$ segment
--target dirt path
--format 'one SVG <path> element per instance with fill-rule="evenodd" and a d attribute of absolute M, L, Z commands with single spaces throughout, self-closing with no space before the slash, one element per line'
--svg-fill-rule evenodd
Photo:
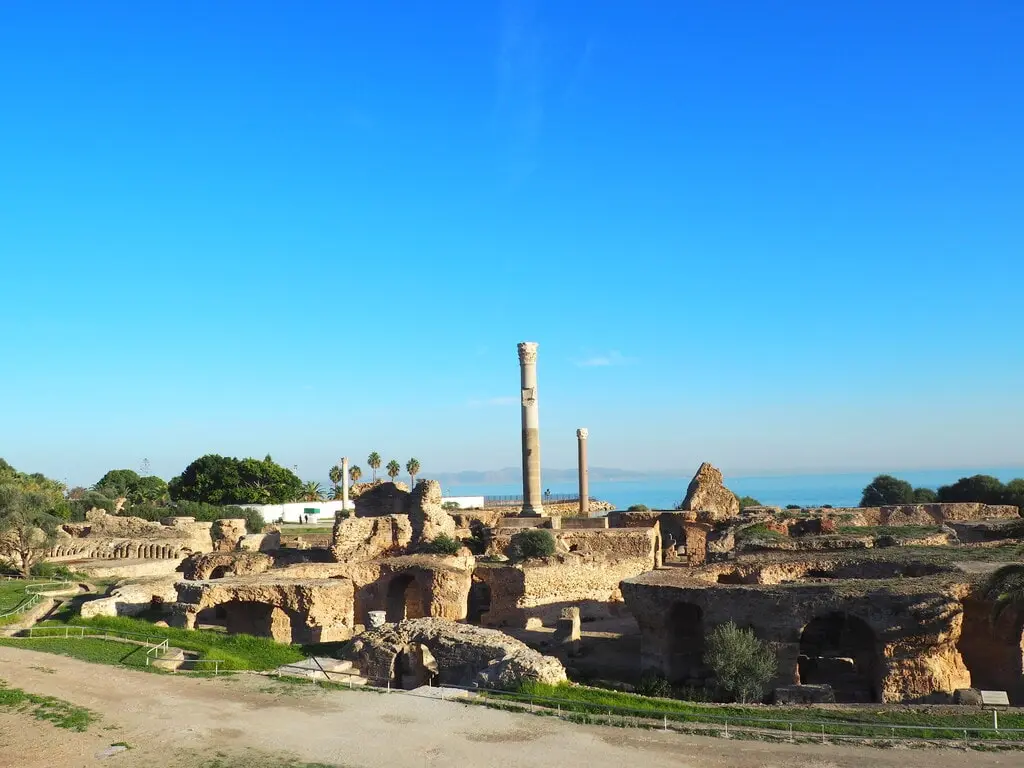
<path fill-rule="evenodd" d="M 580 726 L 558 720 L 396 694 L 321 690 L 257 676 L 194 679 L 91 664 L 59 656 L 0 646 L 0 679 L 29 692 L 56 696 L 100 713 L 103 717 L 84 734 L 62 730 L 27 716 L 0 712 L 0 765 L 4 768 L 57 768 L 98 765 L 197 768 L 201 766 L 274 766 L 273 758 L 368 768 L 434 768 L 442 766 L 525 768 L 554 765 L 560 768 L 622 768 L 628 764 L 648 768 L 843 768 L 870 765 L 880 768 L 978 768 L 1022 765 L 1022 754 L 782 744 L 726 740 L 620 728 Z M 116 742 L 127 742 L 133 749 L 98 761 L 95 753 Z"/>

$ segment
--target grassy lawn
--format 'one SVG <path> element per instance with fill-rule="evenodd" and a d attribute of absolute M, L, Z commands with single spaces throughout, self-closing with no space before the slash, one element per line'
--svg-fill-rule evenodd
<path fill-rule="evenodd" d="M 9 580 L 4 578 L 0 582 L 0 615 L 16 609 L 32 597 L 32 593 L 26 589 L 31 585 L 49 583 L 51 579 L 33 579 L 29 580 L 17 579 Z M 0 617 L 0 626 L 18 621 L 22 617 L 22 612 L 10 616 Z"/>
<path fill-rule="evenodd" d="M 791 721 L 794 732 L 819 733 L 823 722 L 829 734 L 882 738 L 892 735 L 883 726 L 918 726 L 922 729 L 895 733 L 904 737 L 938 739 L 963 739 L 963 728 L 992 728 L 992 714 L 986 711 L 969 710 L 961 714 L 936 713 L 910 707 L 879 709 L 721 705 L 710 705 L 657 698 L 569 684 L 555 686 L 527 682 L 516 692 L 515 699 L 524 699 L 545 707 L 597 715 L 607 715 L 610 709 L 630 710 L 616 713 L 660 719 L 709 723 L 728 722 L 732 725 L 788 731 Z M 1024 729 L 1024 714 L 1000 713 L 1000 729 Z M 1024 735 L 991 730 L 972 734 L 972 738 L 1020 740 Z M 491 694 L 495 700 L 507 698 L 509 694 Z"/>
<path fill-rule="evenodd" d="M 87 709 L 53 697 L 43 696 L 28 693 L 19 689 L 8 687 L 0 681 L 0 708 L 11 709 L 16 711 L 29 713 L 37 719 L 51 722 L 58 727 L 79 731 L 86 731 L 88 726 L 98 718 L 96 714 Z"/>
<path fill-rule="evenodd" d="M 171 646 L 196 653 L 199 659 L 221 660 L 220 670 L 270 670 L 287 663 L 294 662 L 306 657 L 300 647 L 277 643 L 270 639 L 240 634 L 233 635 L 212 631 L 157 627 L 141 619 L 126 617 L 97 617 L 89 619 L 74 616 L 67 620 L 43 622 L 36 626 L 63 626 L 67 624 L 119 631 L 141 635 L 149 642 L 157 643 L 166 638 Z M 127 653 L 131 646 L 114 641 L 37 638 L 29 640 L 7 640 L 2 644 L 53 652 L 99 663 L 125 663 L 135 666 L 145 666 L 144 649 L 134 656 Z M 133 663 L 137 654 L 138 664 Z"/>

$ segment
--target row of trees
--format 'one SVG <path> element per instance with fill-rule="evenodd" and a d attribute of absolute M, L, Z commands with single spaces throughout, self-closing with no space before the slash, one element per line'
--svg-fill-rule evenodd
<path fill-rule="evenodd" d="M 953 484 L 941 486 L 936 490 L 922 487 L 914 488 L 909 482 L 887 474 L 877 476 L 864 488 L 860 507 L 871 507 L 903 504 L 972 502 L 994 505 L 1006 504 L 1024 508 L 1024 478 L 1014 479 L 1005 484 L 997 478 L 982 474 L 961 478 Z"/>
<path fill-rule="evenodd" d="M 382 461 L 380 454 L 376 451 L 372 451 L 367 458 L 367 463 L 372 472 L 372 480 L 376 482 L 376 474 L 381 465 Z M 421 467 L 419 461 L 414 457 L 407 461 L 405 467 L 406 471 L 410 476 L 411 486 L 415 486 L 415 478 L 420 472 Z M 391 479 L 393 483 L 401 472 L 401 466 L 397 460 L 393 459 L 388 462 L 385 468 L 386 473 Z"/>

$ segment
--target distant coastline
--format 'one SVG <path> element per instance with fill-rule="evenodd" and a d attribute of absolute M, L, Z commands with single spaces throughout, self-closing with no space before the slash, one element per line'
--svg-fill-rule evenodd
<path fill-rule="evenodd" d="M 1005 482 L 1024 475 L 1024 466 L 919 470 L 887 470 L 843 473 L 754 475 L 725 477 L 726 485 L 739 496 L 750 496 L 767 505 L 798 504 L 802 506 L 854 506 L 859 503 L 863 489 L 881 471 L 886 471 L 908 481 L 916 487 L 936 488 L 970 475 L 990 474 Z M 633 504 L 644 504 L 652 508 L 669 509 L 682 499 L 692 476 L 676 472 L 642 472 L 594 467 L 590 470 L 590 495 L 610 502 L 623 509 Z M 445 495 L 509 495 L 522 493 L 521 470 L 516 467 L 482 472 L 428 473 L 424 475 L 440 482 Z M 554 493 L 571 493 L 577 490 L 576 470 L 546 470 L 542 471 L 544 487 Z"/>

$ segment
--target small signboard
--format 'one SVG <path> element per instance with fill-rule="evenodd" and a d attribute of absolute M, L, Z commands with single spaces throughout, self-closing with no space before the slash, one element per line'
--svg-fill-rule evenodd
<path fill-rule="evenodd" d="M 320 514 L 320 508 L 304 508 L 304 514 L 311 516 Z"/>
<path fill-rule="evenodd" d="M 996 706 L 1009 707 L 1008 694 L 1004 691 L 990 691 L 983 690 L 979 691 L 982 701 L 982 706 Z"/>

